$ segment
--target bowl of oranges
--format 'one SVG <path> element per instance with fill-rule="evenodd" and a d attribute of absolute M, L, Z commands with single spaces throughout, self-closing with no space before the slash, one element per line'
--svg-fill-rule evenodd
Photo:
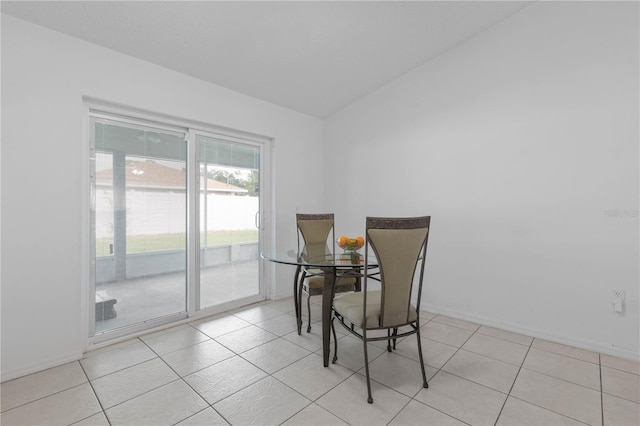
<path fill-rule="evenodd" d="M 359 236 L 355 238 L 352 238 L 344 236 L 340 236 L 337 240 L 338 246 L 346 251 L 350 251 L 353 252 L 358 250 L 363 247 L 365 242 L 363 237 Z"/>

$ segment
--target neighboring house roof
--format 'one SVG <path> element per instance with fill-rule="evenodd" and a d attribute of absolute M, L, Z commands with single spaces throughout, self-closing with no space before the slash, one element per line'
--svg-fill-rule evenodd
<path fill-rule="evenodd" d="M 126 176 L 127 188 L 161 189 L 178 190 L 185 190 L 186 171 L 176 169 L 159 164 L 152 160 L 145 161 L 131 162 L 126 166 Z M 247 189 L 242 188 L 212 179 L 206 179 L 207 192 L 244 193 L 248 193 Z M 96 173 L 96 184 L 100 186 L 112 186 L 113 182 L 113 169 L 106 169 Z M 204 189 L 205 180 L 200 178 L 200 188 Z"/>

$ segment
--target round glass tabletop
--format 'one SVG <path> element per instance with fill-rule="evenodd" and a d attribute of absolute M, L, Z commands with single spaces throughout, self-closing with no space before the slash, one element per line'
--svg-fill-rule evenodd
<path fill-rule="evenodd" d="M 348 268 L 361 267 L 365 266 L 365 258 L 364 254 L 357 251 L 353 252 L 343 252 L 333 253 L 328 250 L 309 250 L 306 248 L 300 251 L 295 249 L 283 250 L 267 250 L 261 253 L 261 257 L 267 260 L 278 263 L 284 264 L 323 268 Z M 377 267 L 377 259 L 370 252 L 366 267 Z"/>

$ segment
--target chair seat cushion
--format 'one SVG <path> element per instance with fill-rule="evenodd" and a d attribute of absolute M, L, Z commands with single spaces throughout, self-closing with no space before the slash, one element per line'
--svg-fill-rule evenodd
<path fill-rule="evenodd" d="M 333 309 L 341 316 L 359 328 L 365 328 L 364 315 L 364 292 L 354 292 L 335 296 L 333 303 Z M 367 312 L 366 329 L 372 329 L 380 328 L 380 310 L 381 290 L 367 291 Z M 416 320 L 417 318 L 415 306 L 411 305 L 408 323 Z M 396 325 L 399 326 L 405 325 L 406 323 Z M 388 325 L 389 328 L 395 325 Z"/>
<path fill-rule="evenodd" d="M 312 295 L 317 295 L 322 294 L 324 285 L 324 276 L 309 276 L 311 277 L 306 277 L 303 283 L 303 290 Z M 356 282 L 356 278 L 352 277 L 341 277 L 336 280 L 335 292 L 340 293 L 350 291 L 354 291 Z"/>
<path fill-rule="evenodd" d="M 305 271 L 308 276 L 315 276 L 313 275 L 323 276 L 324 274 L 324 273 L 321 269 L 313 268 L 307 268 Z"/>

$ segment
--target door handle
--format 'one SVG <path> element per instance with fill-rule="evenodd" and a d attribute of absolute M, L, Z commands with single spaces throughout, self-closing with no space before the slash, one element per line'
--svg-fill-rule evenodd
<path fill-rule="evenodd" d="M 257 229 L 260 229 L 260 213 L 258 210 L 255 214 L 254 221 L 255 221 L 255 225 Z"/>

